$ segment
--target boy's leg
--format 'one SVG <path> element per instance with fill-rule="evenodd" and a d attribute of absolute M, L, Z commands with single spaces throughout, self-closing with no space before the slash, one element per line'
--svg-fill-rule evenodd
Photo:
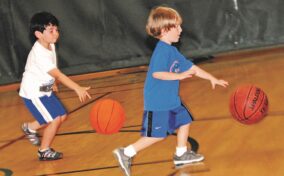
<path fill-rule="evenodd" d="M 132 145 L 134 148 L 136 152 L 138 152 L 152 145 L 153 144 L 158 142 L 164 139 L 164 138 L 147 137 L 146 137 L 141 137 L 139 140 L 132 144 Z"/>
<path fill-rule="evenodd" d="M 144 111 L 143 116 L 143 120 L 141 133 L 142 137 L 134 143 L 125 148 L 119 148 L 114 150 L 113 152 L 118 161 L 120 166 L 124 172 L 125 176 L 129 176 L 130 174 L 131 158 L 139 151 L 148 147 L 155 143 L 160 141 L 164 139 L 168 135 L 168 131 L 169 111 Z"/>
<path fill-rule="evenodd" d="M 61 124 L 62 118 L 60 117 L 58 117 L 55 119 L 50 123 L 47 126 L 44 130 L 43 134 L 42 141 L 40 148 L 38 152 L 39 158 L 39 160 L 54 160 L 61 159 L 63 156 L 63 154 L 59 152 L 54 151 L 50 146 L 55 136 L 57 131 Z"/>
<path fill-rule="evenodd" d="M 164 138 L 145 137 L 143 137 L 141 138 L 133 144 L 125 148 L 120 148 L 116 149 L 113 151 L 114 155 L 118 161 L 119 165 L 123 171 L 125 175 L 126 176 L 130 176 L 131 174 L 130 168 L 131 166 L 131 159 L 135 154 L 141 150 L 146 148 L 157 142 L 158 142 L 164 139 Z"/>
<path fill-rule="evenodd" d="M 36 131 L 41 128 L 46 126 L 47 123 L 53 119 L 53 117 L 56 117 L 57 115 L 49 113 L 54 111 L 56 113 L 64 114 L 64 109 L 60 106 L 59 102 L 60 103 L 58 99 L 52 95 L 51 97 L 46 96 L 30 99 L 23 98 L 24 102 L 26 106 L 29 110 L 36 120 L 36 121 L 31 122 L 22 124 L 22 130 L 27 138 L 28 138 L 33 145 L 40 145 L 40 140 Z"/>
<path fill-rule="evenodd" d="M 52 93 L 50 96 L 36 97 L 38 98 L 29 99 L 23 98 L 24 101 L 27 107 L 38 122 L 38 125 L 37 123 L 31 123 L 31 124 L 35 129 L 40 128 L 39 124 L 48 124 L 44 130 L 43 134 L 42 141 L 40 148 L 38 152 L 39 158 L 41 160 L 52 160 L 61 159 L 62 157 L 62 153 L 54 151 L 50 146 L 54 138 L 57 131 L 61 124 L 66 118 L 66 111 L 62 104 L 56 96 Z"/>
<path fill-rule="evenodd" d="M 45 149 L 49 148 L 49 147 L 53 140 L 59 127 L 61 123 L 60 118 L 58 117 L 48 124 L 46 128 L 44 129 L 42 138 L 42 142 L 40 148 L 41 149 Z"/>
<path fill-rule="evenodd" d="M 31 122 L 22 124 L 22 131 L 23 131 L 25 135 L 33 145 L 40 146 L 41 144 L 41 140 L 40 142 L 39 136 L 37 132 L 37 130 L 38 130 L 46 126 L 46 124 L 42 125 L 41 125 L 36 121 Z M 61 123 L 66 120 L 67 116 L 65 115 L 60 117 Z"/>
<path fill-rule="evenodd" d="M 177 165 L 181 165 L 196 162 L 202 161 L 205 157 L 192 151 L 187 149 L 187 139 L 188 141 L 190 123 L 194 120 L 189 110 L 182 104 L 181 105 L 181 106 L 173 110 L 173 112 L 175 120 L 175 128 L 178 128 L 177 141 L 177 145 L 176 152 L 173 159 L 174 159 L 174 164 Z"/>
<path fill-rule="evenodd" d="M 29 129 L 36 131 L 45 126 L 46 125 L 41 125 L 36 121 L 32 121 L 34 122 L 29 122 L 28 125 Z"/>
<path fill-rule="evenodd" d="M 194 152 L 190 150 L 187 150 L 187 141 L 189 132 L 189 128 L 190 124 L 186 124 L 186 125 L 181 126 L 178 131 L 177 138 L 177 144 L 176 153 L 174 156 L 174 164 L 177 165 L 189 164 L 190 163 L 202 161 L 204 158 L 205 157 L 200 154 L 197 154 Z"/>
<path fill-rule="evenodd" d="M 177 147 L 186 147 L 188 142 L 189 130 L 190 124 L 187 124 L 182 126 L 178 129 L 177 136 Z"/>
<path fill-rule="evenodd" d="M 46 124 L 41 125 L 37 122 L 39 121 L 32 121 L 34 122 L 30 122 L 28 123 L 29 129 L 37 131 L 38 130 L 46 126 Z"/>

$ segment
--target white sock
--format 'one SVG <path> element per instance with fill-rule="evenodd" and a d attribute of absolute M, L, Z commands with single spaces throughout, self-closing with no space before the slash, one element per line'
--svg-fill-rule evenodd
<path fill-rule="evenodd" d="M 135 153 L 137 153 L 132 145 L 130 145 L 125 148 L 124 149 L 124 154 L 129 157 L 133 157 L 133 156 L 137 154 Z"/>
<path fill-rule="evenodd" d="M 181 156 L 187 151 L 187 147 L 186 146 L 184 147 L 176 147 L 176 154 L 179 158 Z"/>
<path fill-rule="evenodd" d="M 32 133 L 36 133 L 36 131 L 31 129 L 28 127 L 28 130 Z"/>
<path fill-rule="evenodd" d="M 30 132 L 32 133 L 36 133 L 36 131 L 31 129 L 30 129 L 29 125 L 27 126 Z"/>
<path fill-rule="evenodd" d="M 47 148 L 43 149 L 39 149 L 40 152 L 43 152 L 49 149 L 50 148 Z"/>

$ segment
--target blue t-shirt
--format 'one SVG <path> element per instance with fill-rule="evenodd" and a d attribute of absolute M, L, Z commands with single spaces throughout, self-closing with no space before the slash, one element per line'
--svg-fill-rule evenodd
<path fill-rule="evenodd" d="M 181 101 L 179 95 L 179 80 L 162 80 L 154 78 L 152 75 L 155 72 L 171 72 L 180 73 L 185 71 L 191 68 L 193 63 L 185 58 L 177 49 L 177 48 L 162 41 L 159 41 L 156 46 L 151 58 L 147 75 L 144 87 L 144 109 L 148 111 L 161 111 L 170 110 L 175 108 L 181 105 Z"/>

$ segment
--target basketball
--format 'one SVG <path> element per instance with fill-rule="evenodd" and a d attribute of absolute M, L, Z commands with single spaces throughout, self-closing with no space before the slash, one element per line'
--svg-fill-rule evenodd
<path fill-rule="evenodd" d="M 247 86 L 242 86 L 236 89 L 234 93 L 231 95 L 230 100 L 230 111 L 234 119 L 244 124 L 254 124 L 260 121 L 267 115 L 268 111 L 268 99 L 265 93 L 259 88 L 253 85 L 245 85 Z"/>
<path fill-rule="evenodd" d="M 91 126 L 97 133 L 106 134 L 110 134 L 117 133 L 121 128 L 122 127 L 125 120 L 125 113 L 123 108 L 121 104 L 117 101 L 110 99 L 104 99 L 95 103 L 92 107 L 90 113 L 90 120 Z"/>

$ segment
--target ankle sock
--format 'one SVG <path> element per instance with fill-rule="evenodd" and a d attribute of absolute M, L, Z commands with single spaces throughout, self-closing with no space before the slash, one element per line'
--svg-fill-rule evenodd
<path fill-rule="evenodd" d="M 50 148 L 46 148 L 44 149 L 39 149 L 40 152 L 44 152 Z"/>
<path fill-rule="evenodd" d="M 136 155 L 136 152 L 133 146 L 131 145 L 130 145 L 125 148 L 124 149 L 124 154 L 129 157 L 132 157 Z"/>
<path fill-rule="evenodd" d="M 32 133 L 36 133 L 36 131 L 31 129 L 27 123 L 27 125 L 28 131 Z"/>
<path fill-rule="evenodd" d="M 176 154 L 179 158 L 181 156 L 187 151 L 187 147 L 186 146 L 184 147 L 176 147 Z"/>
<path fill-rule="evenodd" d="M 36 133 L 36 131 L 31 129 L 28 127 L 29 132 L 34 133 Z"/>

